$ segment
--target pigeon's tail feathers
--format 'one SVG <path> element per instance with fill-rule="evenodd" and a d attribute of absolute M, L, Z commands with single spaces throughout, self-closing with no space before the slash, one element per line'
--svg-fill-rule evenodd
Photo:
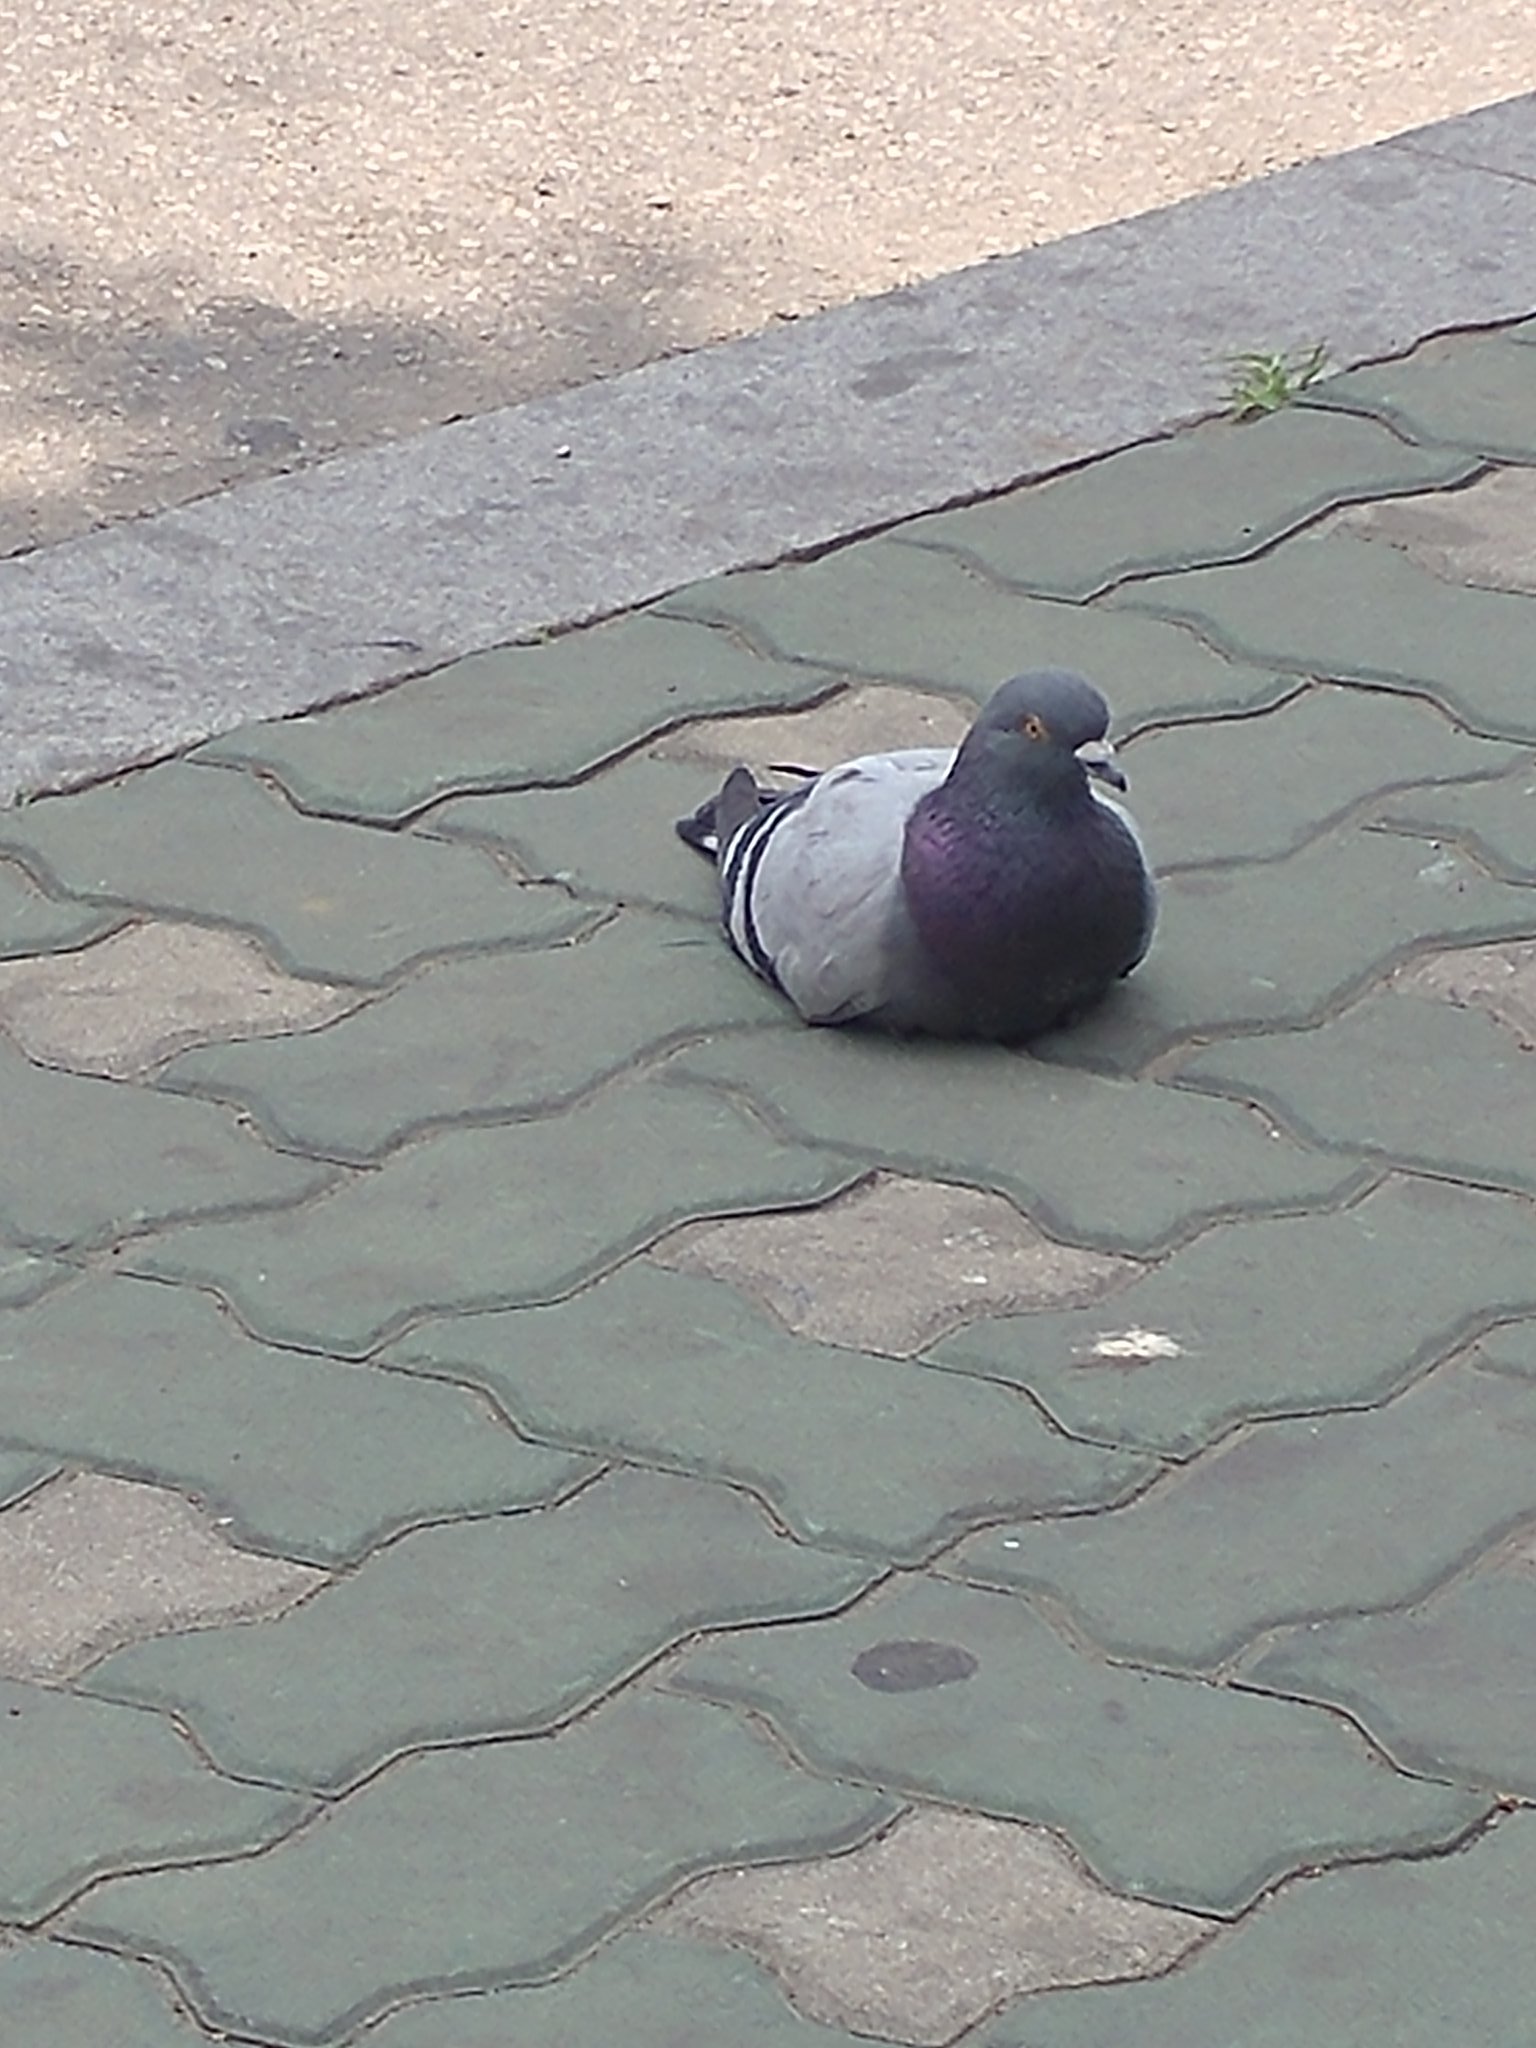
<path fill-rule="evenodd" d="M 705 857 L 718 862 L 742 825 L 779 800 L 778 793 L 761 788 L 747 767 L 737 767 L 730 774 L 719 792 L 686 817 L 676 821 L 675 830 L 683 842 Z"/>

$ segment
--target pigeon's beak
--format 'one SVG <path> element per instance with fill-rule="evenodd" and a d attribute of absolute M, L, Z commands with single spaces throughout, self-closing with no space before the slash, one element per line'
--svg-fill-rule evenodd
<path fill-rule="evenodd" d="M 1118 764 L 1113 746 L 1108 740 L 1087 741 L 1076 749 L 1077 757 L 1090 775 L 1123 793 L 1127 787 L 1127 779 Z"/>

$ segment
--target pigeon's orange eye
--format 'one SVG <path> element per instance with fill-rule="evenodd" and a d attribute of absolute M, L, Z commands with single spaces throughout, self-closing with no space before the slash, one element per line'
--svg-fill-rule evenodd
<path fill-rule="evenodd" d="M 1029 739 L 1036 742 L 1045 741 L 1049 736 L 1048 729 L 1044 721 L 1036 713 L 1026 713 L 1020 722 L 1018 729 Z"/>

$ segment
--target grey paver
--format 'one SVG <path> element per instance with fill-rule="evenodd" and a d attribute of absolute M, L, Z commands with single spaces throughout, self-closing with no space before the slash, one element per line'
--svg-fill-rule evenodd
<path fill-rule="evenodd" d="M 766 661 L 719 633 L 651 614 L 638 614 L 563 636 L 544 645 L 503 648 L 467 658 L 378 697 L 320 715 L 242 729 L 199 750 L 197 760 L 257 766 L 271 774 L 306 808 L 345 818 L 394 822 L 449 794 L 570 781 L 615 754 L 681 720 L 752 706 L 775 708 L 808 702 L 833 686 L 833 676 Z"/>
<path fill-rule="evenodd" d="M 1414 439 L 1518 461 L 1536 461 L 1536 359 L 1498 335 L 1433 339 L 1403 359 L 1360 367 L 1335 376 L 1309 394 L 1308 403 L 1367 413 L 1387 422 Z"/>
<path fill-rule="evenodd" d="M 1413 447 L 1370 421 L 1328 418 L 1297 407 L 1242 426 L 1221 420 L 1174 437 L 1142 443 L 1078 470 L 992 501 L 906 523 L 892 537 L 963 554 L 1002 581 L 1042 594 L 1084 598 L 1123 577 L 1232 559 L 1256 552 L 1338 503 L 1459 480 L 1473 471 L 1474 459 L 1457 453 Z"/>
<path fill-rule="evenodd" d="M 179 1487 L 208 1502 L 234 1535 L 290 1555 L 324 1563 L 353 1557 L 401 1526 L 456 1510 L 485 1512 L 547 1503 L 591 1468 L 581 1461 L 521 1442 L 459 1390 L 267 1347 L 248 1338 L 204 1294 L 95 1275 L 31 1308 L 0 1316 L 0 1412 L 9 1441 L 31 1445 L 33 1455 L 96 1465 L 122 1475 Z"/>
<path fill-rule="evenodd" d="M 172 2008 L 168 1989 L 147 1966 L 72 1944 L 37 1940 L 8 1951 L 0 1948 L 0 2007 L 6 2014 L 7 2048 L 60 2048 L 66 2041 L 73 2048 L 202 2048 L 207 2036 Z"/>
<path fill-rule="evenodd" d="M 865 1033 L 798 1030 L 744 1034 L 678 1055 L 677 1071 L 747 1094 L 787 1130 L 874 1165 L 992 1188 L 1009 1196 L 1051 1235 L 1111 1251 L 1143 1253 L 1217 1215 L 1328 1199 L 1348 1187 L 1355 1169 L 1277 1141 L 1234 1104 L 1220 1117 L 1185 1090 L 1134 1087 L 998 1049 L 893 1042 Z"/>
<path fill-rule="evenodd" d="M 0 1794 L 0 1921 L 30 1923 L 49 1913 L 90 1879 L 143 1864 L 195 1859 L 272 1842 L 304 1816 L 306 1801 L 273 1788 L 234 1784 L 207 1771 L 165 1718 L 0 1679 L 0 1708 L 6 1731 L 7 1763 Z"/>
<path fill-rule="evenodd" d="M 831 1195 L 858 1175 L 855 1166 L 773 1138 L 719 1098 L 652 1079 L 619 1083 L 561 1115 L 530 1123 L 443 1133 L 403 1150 L 326 1201 L 251 1224 L 189 1226 L 124 1253 L 131 1270 L 216 1287 L 255 1331 L 278 1341 L 361 1354 L 406 1320 L 446 1308 L 481 1309 L 557 1298 L 683 1220 L 701 1215 L 800 1205 Z"/>
<path fill-rule="evenodd" d="M 590 918 L 561 892 L 517 882 L 476 850 L 302 815 L 251 775 L 173 762 L 65 799 L 47 799 L 0 815 L 0 846 L 32 862 L 65 892 L 176 916 L 230 923 L 254 932 L 275 960 L 294 972 L 335 980 L 381 981 L 421 955 L 500 942 L 545 942 L 570 934 Z"/>
<path fill-rule="evenodd" d="M 187 1053 L 162 1076 L 162 1084 L 239 1102 L 277 1141 L 342 1158 L 363 1159 L 435 1120 L 488 1120 L 560 1104 L 656 1048 L 738 1024 L 771 1021 L 781 1009 L 768 988 L 741 968 L 723 944 L 700 948 L 670 920 L 631 916 L 612 921 L 579 943 L 438 962 L 329 1030 Z M 679 942 L 689 944 L 685 973 L 677 971 Z"/>
<path fill-rule="evenodd" d="M 890 1802 L 865 1790 L 828 1783 L 794 1769 L 728 1715 L 675 1698 L 632 1694 L 550 1741 L 496 1745 L 408 1759 L 362 1789 L 278 1852 L 201 1871 L 166 1871 L 99 1886 L 66 1924 L 109 1947 L 131 1946 L 171 1961 L 203 2023 L 268 2033 L 283 2043 L 326 2042 L 405 1993 L 537 1980 L 573 1961 L 599 1937 L 702 1868 L 830 1851 L 860 1840 L 894 1812 Z"/>
<path fill-rule="evenodd" d="M 1337 523 L 1342 530 L 1399 547 L 1420 567 L 1447 580 L 1484 588 L 1536 594 L 1536 469 L 1519 467 L 1490 470 L 1472 485 L 1451 495 L 1440 492 L 1363 504 L 1339 516 Z"/>
<path fill-rule="evenodd" d="M 1536 1881 L 1536 1822 L 1521 1814 L 1458 1855 L 1334 1872 L 1287 1888 L 1236 1929 L 1157 1982 L 1048 1994 L 1023 2002 L 977 2037 L 976 2048 L 1105 2048 L 1132 2040 L 1141 2048 L 1190 2048 L 1191 2043 L 1240 2042 L 1243 2048 L 1293 2048 L 1299 2037 L 1328 2043 L 1330 2048 L 1367 2048 L 1388 2040 L 1397 2048 L 1506 2048 L 1523 2037 L 1536 1993 L 1536 1949 L 1528 1940 L 1530 1890 Z"/>
<path fill-rule="evenodd" d="M 0 1449 L 0 1505 L 10 1504 L 58 1471 L 58 1460 L 35 1452 Z"/>
<path fill-rule="evenodd" d="M 742 1495 L 673 1477 L 634 1471 L 619 1473 L 552 1512 L 449 1523 L 410 1535 L 382 1550 L 332 1590 L 260 1629 L 220 1628 L 123 1651 L 89 1675 L 89 1692 L 176 1712 L 221 1766 L 239 1775 L 329 1790 L 354 1781 L 403 1749 L 487 1736 L 541 1733 L 614 1687 L 670 1644 L 700 1629 L 826 1612 L 864 1588 L 872 1571 L 784 1541 Z"/>
<path fill-rule="evenodd" d="M 972 1582 L 1048 1592 L 1066 1602 L 1083 1632 L 1116 1655 L 1209 1669 L 1267 1629 L 1306 1618 L 1401 1605 L 1423 1596 L 1536 1510 L 1536 1486 L 1526 1445 L 1536 1429 L 1536 1385 L 1447 1367 L 1381 1410 L 1268 1423 L 1202 1456 L 1192 1468 L 1111 1515 L 986 1530 L 945 1560 L 945 1569 Z M 1458 1486 L 1451 1475 L 1474 1472 L 1476 1486 Z"/>
<path fill-rule="evenodd" d="M 1164 1904 L 1220 1914 L 1237 1913 L 1280 1875 L 1312 1864 L 1445 1846 L 1489 1809 L 1486 1797 L 1392 1775 L 1338 1718 L 1309 1707 L 1104 1663 L 1072 1648 L 1019 1598 L 912 1578 L 835 1620 L 717 1638 L 686 1656 L 669 1681 L 683 1691 L 760 1713 L 813 1769 L 905 1794 L 1059 1829 L 1105 1885 Z M 881 1654 L 917 1664 L 915 1679 L 889 1690 L 870 1674 L 868 1661 Z M 913 1653 L 930 1651 L 928 1672 Z"/>
<path fill-rule="evenodd" d="M 1536 762 L 1528 758 L 1511 773 L 1499 779 L 1472 786 L 1408 790 L 1382 803 L 1381 818 L 1424 834 L 1460 839 L 1473 848 L 1484 862 L 1503 878 L 1529 885 L 1536 882 Z"/>
<path fill-rule="evenodd" d="M 877 1559 L 914 1560 L 968 1523 L 1007 1512 L 1010 1500 L 1033 1512 L 1093 1505 L 1120 1497 L 1153 1471 L 1150 1462 L 1072 1443 L 1046 1427 L 1030 1404 L 1003 1389 L 972 1385 L 963 1396 L 921 1368 L 791 1337 L 727 1286 L 636 1262 L 573 1299 L 545 1309 L 444 1319 L 420 1326 L 385 1355 L 390 1360 L 482 1382 L 528 1432 L 540 1438 L 731 1480 L 759 1491 L 799 1537 Z"/>
<path fill-rule="evenodd" d="M 12 1247 L 0 1245 L 0 1307 L 20 1306 L 40 1295 L 69 1276 L 69 1269 L 56 1262 L 40 1258 Z"/>
<path fill-rule="evenodd" d="M 1530 1259 L 1531 1209 L 1522 1201 L 1426 1181 L 1393 1180 L 1344 1211 L 1249 1221 L 1208 1232 L 1108 1300 L 1089 1308 L 979 1323 L 940 1344 L 933 1360 L 1027 1385 L 1066 1426 L 1089 1436 L 1189 1452 L 1242 1420 L 1378 1403 L 1474 1336 L 1488 1321 L 1536 1302 L 1536 1272 Z"/>
<path fill-rule="evenodd" d="M 80 946 L 106 933 L 121 921 L 123 913 L 45 896 L 14 863 L 0 861 L 0 960 Z"/>

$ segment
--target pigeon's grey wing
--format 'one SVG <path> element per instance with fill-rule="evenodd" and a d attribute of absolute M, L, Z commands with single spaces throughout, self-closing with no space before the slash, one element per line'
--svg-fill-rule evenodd
<path fill-rule="evenodd" d="M 1158 901 L 1156 885 L 1140 831 L 1130 810 L 1095 782 L 1090 782 L 1091 795 L 1117 819 L 1135 846 L 1141 864 L 1144 894 L 1144 913 L 1142 935 L 1139 948 L 1121 973 L 1128 974 L 1144 959 L 1150 947 L 1157 916 Z"/>
<path fill-rule="evenodd" d="M 905 825 L 917 801 L 946 778 L 954 759 L 953 749 L 917 749 L 859 758 L 829 771 L 741 827 L 726 850 L 721 866 L 726 927 L 735 948 L 757 971 L 778 984 L 808 1022 L 844 1022 L 879 1009 L 891 994 L 895 936 L 905 925 L 901 904 L 901 863 Z"/>

